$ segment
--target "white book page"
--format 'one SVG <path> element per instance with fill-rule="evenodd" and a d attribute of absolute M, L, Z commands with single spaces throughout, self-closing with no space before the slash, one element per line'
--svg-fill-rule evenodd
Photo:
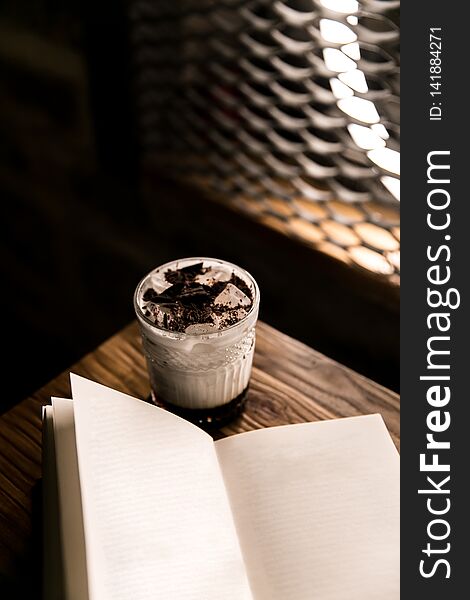
<path fill-rule="evenodd" d="M 42 482 L 43 492 L 43 598 L 50 600 L 64 600 L 64 583 L 60 532 L 58 516 L 58 499 L 57 480 L 56 457 L 54 443 L 54 435 L 52 417 L 52 406 L 48 405 L 42 408 L 42 426 L 43 474 Z"/>
<path fill-rule="evenodd" d="M 399 600 L 399 456 L 379 414 L 338 420 L 270 428 L 226 438 L 215 443 L 228 491 L 253 595 L 258 600 Z"/>
<path fill-rule="evenodd" d="M 52 407 L 57 473 L 58 483 L 59 513 L 54 517 L 60 522 L 62 557 L 63 557 L 65 585 L 65 600 L 89 600 L 87 580 L 86 553 L 83 524 L 81 497 L 76 448 L 73 405 L 70 399 L 52 398 Z"/>
<path fill-rule="evenodd" d="M 248 600 L 252 598 L 222 476 L 211 437 L 198 428 L 168 412 L 72 374 L 75 424 L 86 541 L 90 600 Z"/>

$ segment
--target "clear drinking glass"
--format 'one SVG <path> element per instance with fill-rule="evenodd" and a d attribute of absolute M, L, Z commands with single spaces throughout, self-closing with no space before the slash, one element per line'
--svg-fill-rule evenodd
<path fill-rule="evenodd" d="M 134 297 L 134 304 L 142 335 L 143 347 L 147 362 L 153 402 L 203 426 L 218 427 L 235 417 L 242 409 L 250 378 L 255 344 L 255 329 L 259 308 L 259 291 L 256 281 L 248 272 L 233 264 L 222 260 L 203 257 L 194 257 L 172 261 L 156 268 L 143 278 L 137 287 Z M 152 288 L 160 295 L 169 285 L 164 276 L 166 271 L 183 268 L 201 262 L 204 268 L 211 268 L 238 276 L 251 290 L 253 301 L 249 312 L 238 322 L 224 329 L 203 333 L 191 333 L 171 331 L 160 326 L 145 316 L 143 309 L 143 296 L 148 288 Z"/>

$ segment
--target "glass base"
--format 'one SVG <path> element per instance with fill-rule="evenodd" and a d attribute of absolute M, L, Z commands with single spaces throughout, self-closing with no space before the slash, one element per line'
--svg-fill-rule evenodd
<path fill-rule="evenodd" d="M 160 397 L 156 396 L 152 390 L 151 394 L 151 400 L 154 404 L 171 412 L 201 427 L 202 429 L 212 431 L 222 427 L 239 416 L 243 409 L 245 403 L 248 387 L 248 385 L 238 396 L 229 402 L 223 405 L 207 409 L 190 409 L 179 406 L 166 401 Z"/>

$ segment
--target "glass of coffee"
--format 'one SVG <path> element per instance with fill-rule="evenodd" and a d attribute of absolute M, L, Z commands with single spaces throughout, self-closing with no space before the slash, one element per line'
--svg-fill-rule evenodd
<path fill-rule="evenodd" d="M 220 427 L 239 414 L 243 406 L 251 373 L 255 342 L 255 328 L 258 315 L 260 294 L 256 281 L 249 273 L 234 264 L 213 258 L 195 257 L 169 262 L 151 271 L 138 285 L 134 297 L 134 306 L 140 326 L 150 379 L 152 398 L 156 404 L 206 428 Z"/>

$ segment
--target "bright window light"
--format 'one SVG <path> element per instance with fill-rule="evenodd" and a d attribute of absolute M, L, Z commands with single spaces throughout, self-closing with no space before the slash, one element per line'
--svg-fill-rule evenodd
<path fill-rule="evenodd" d="M 378 135 L 383 139 L 386 140 L 390 137 L 388 132 L 384 125 L 382 123 L 378 123 L 371 126 L 371 129 Z"/>
<path fill-rule="evenodd" d="M 320 19 L 320 33 L 325 41 L 337 44 L 350 44 L 358 39 L 357 38 L 356 34 L 346 25 L 337 21 L 329 19 Z"/>
<path fill-rule="evenodd" d="M 374 103 L 368 100 L 354 96 L 352 97 L 340 99 L 337 104 L 340 109 L 348 115 L 357 120 L 368 124 L 379 123 L 380 118 Z"/>
<path fill-rule="evenodd" d="M 389 148 L 385 147 L 372 150 L 367 153 L 368 158 L 380 167 L 388 171 L 397 175 L 400 175 L 400 153 Z"/>
<path fill-rule="evenodd" d="M 385 146 L 390 136 L 380 117 L 376 105 L 370 100 L 355 95 L 355 93 L 367 95 L 369 90 L 366 78 L 362 70 L 357 67 L 357 63 L 361 58 L 361 51 L 355 32 L 342 22 L 331 19 L 320 19 L 320 31 L 324 40 L 333 44 L 342 44 L 340 50 L 336 48 L 324 48 L 323 54 L 326 67 L 338 75 L 330 79 L 330 84 L 338 106 L 346 115 L 364 124 L 350 123 L 346 128 L 357 147 L 366 151 L 369 158 L 376 165 L 398 176 L 400 172 L 400 153 Z M 359 9 L 359 3 L 354 0 L 320 0 L 323 6 L 339 13 L 347 14 L 346 22 L 353 27 L 358 24 L 358 18 L 355 14 Z M 399 201 L 400 197 L 400 180 L 396 177 L 384 175 L 380 180 L 386 189 Z"/>
<path fill-rule="evenodd" d="M 356 124 L 348 124 L 348 130 L 352 138 L 357 146 L 365 150 L 371 150 L 385 146 L 385 141 L 375 132 L 371 128 L 363 126 Z"/>
<path fill-rule="evenodd" d="M 368 91 L 368 87 L 366 79 L 364 73 L 359 69 L 354 69 L 347 72 L 339 73 L 338 77 L 340 81 L 347 85 L 355 91 L 361 93 L 365 93 Z"/>
<path fill-rule="evenodd" d="M 338 99 L 349 97 L 354 95 L 353 90 L 348 86 L 343 83 L 337 78 L 333 78 L 329 81 L 334 95 Z"/>
<path fill-rule="evenodd" d="M 361 57 L 360 51 L 360 47 L 358 43 L 354 41 L 354 42 L 343 45 L 341 49 L 346 55 L 355 61 L 359 61 Z"/>
<path fill-rule="evenodd" d="M 380 179 L 383 184 L 398 201 L 400 201 L 400 180 L 396 178 L 389 176 L 384 176 Z"/>
<path fill-rule="evenodd" d="M 356 68 L 356 63 L 345 55 L 341 50 L 332 48 L 325 48 L 323 51 L 323 55 L 326 67 L 328 70 L 339 73 L 349 71 Z"/>

